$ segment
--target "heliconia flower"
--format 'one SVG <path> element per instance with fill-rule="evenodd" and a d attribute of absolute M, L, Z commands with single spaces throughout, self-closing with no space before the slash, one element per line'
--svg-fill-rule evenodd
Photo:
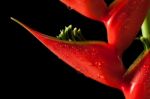
<path fill-rule="evenodd" d="M 81 34 L 81 30 L 76 28 L 72 28 L 72 26 L 65 27 L 65 29 L 60 31 L 61 32 L 56 38 L 49 36 L 43 34 L 31 28 L 17 20 L 13 18 L 10 18 L 19 24 L 27 30 L 34 36 L 52 52 L 62 60 L 76 70 L 80 72 L 86 76 L 106 85 L 122 90 L 124 92 L 126 99 L 150 99 L 150 48 L 149 35 L 147 31 L 146 39 L 144 36 L 140 38 L 145 45 L 146 50 L 141 55 L 136 62 L 131 65 L 129 69 L 126 71 L 123 65 L 121 57 L 124 51 L 128 48 L 135 38 L 142 24 L 147 13 L 150 8 L 150 0 L 116 0 L 108 7 L 104 1 L 105 0 L 59 0 L 76 11 L 85 16 L 94 20 L 96 20 L 105 24 L 107 30 L 107 34 L 108 42 L 96 41 L 86 41 L 84 37 Z"/>
<path fill-rule="evenodd" d="M 26 29 L 33 35 L 41 42 L 51 51 L 61 59 L 72 67 L 78 71 L 82 73 L 86 76 L 91 78 L 99 82 L 110 86 L 116 88 L 120 88 L 121 79 L 123 74 L 124 74 L 125 70 L 121 60 L 112 46 L 104 42 L 96 41 L 66 41 L 57 39 L 53 37 L 48 36 L 34 30 L 15 19 L 13 17 L 12 20 L 13 20 L 22 26 Z"/>
<path fill-rule="evenodd" d="M 145 51 L 147 52 L 143 52 L 145 53 L 141 55 L 143 56 L 139 58 L 142 60 L 137 60 L 136 65 L 129 69 L 130 70 L 126 73 L 124 82 L 123 83 L 122 89 L 126 97 L 126 99 L 150 99 L 150 51 Z"/>
<path fill-rule="evenodd" d="M 150 0 L 114 0 L 114 1 L 108 8 L 106 5 L 104 1 L 105 0 L 59 0 L 62 2 L 73 9 L 82 14 L 92 19 L 100 21 L 104 23 L 107 29 L 108 43 L 114 46 L 119 54 L 121 55 L 129 46 L 135 38 L 140 28 L 147 13 L 149 8 Z"/>

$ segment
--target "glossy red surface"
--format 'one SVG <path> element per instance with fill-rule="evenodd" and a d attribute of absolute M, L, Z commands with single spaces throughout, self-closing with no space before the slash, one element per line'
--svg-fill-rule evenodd
<path fill-rule="evenodd" d="M 91 78 L 99 82 L 119 89 L 120 87 L 121 80 L 122 76 L 125 71 L 124 67 L 120 58 L 117 54 L 113 48 L 113 47 L 106 43 L 98 41 L 93 41 L 77 42 L 73 42 L 65 41 L 57 39 L 56 38 L 41 34 L 41 33 L 34 30 L 25 25 L 18 21 L 17 22 L 25 28 L 33 35 L 42 43 L 51 51 L 56 55 L 62 60 L 68 64 L 73 68 L 82 73 L 86 76 Z"/>
<path fill-rule="evenodd" d="M 144 58 L 140 60 L 140 61 L 135 68 L 135 72 L 133 74 L 132 70 L 130 75 L 130 73 L 126 76 L 132 76 L 132 79 L 130 81 L 124 82 L 126 84 L 122 86 L 124 87 L 122 87 L 126 97 L 126 99 L 150 99 L 150 50 L 149 52 L 145 52 L 145 54 Z"/>
<path fill-rule="evenodd" d="M 102 21 L 103 17 L 105 16 L 108 11 L 106 3 L 105 4 L 104 0 L 59 0 L 68 6 L 72 9 L 73 9 L 83 15 L 87 17 L 95 20 Z"/>
<path fill-rule="evenodd" d="M 146 52 L 145 56 L 141 58 L 132 71 L 128 72 L 128 75 L 124 78 L 125 69 L 122 63 L 122 59 L 119 57 L 123 55 L 122 54 L 129 46 L 132 43 L 136 36 L 144 19 L 149 8 L 150 0 L 116 0 L 111 6 L 107 8 L 105 2 L 102 0 L 60 0 L 64 3 L 83 15 L 92 19 L 104 22 L 106 26 L 108 34 L 108 43 L 97 41 L 74 42 L 64 41 L 45 35 L 39 32 L 34 30 L 18 21 L 14 19 L 13 20 L 20 24 L 32 34 L 51 51 L 61 59 L 72 67 L 86 76 L 106 85 L 116 88 L 121 89 L 124 93 L 127 99 L 150 99 L 150 52 Z"/>
<path fill-rule="evenodd" d="M 119 2 L 117 1 L 112 5 L 108 15 L 108 18 L 106 20 L 106 26 L 108 34 L 108 40 L 109 44 L 113 45 L 117 49 L 118 53 L 122 54 L 129 46 L 133 41 L 137 34 L 140 29 L 141 26 L 147 13 L 149 9 L 150 0 L 119 0 Z"/>

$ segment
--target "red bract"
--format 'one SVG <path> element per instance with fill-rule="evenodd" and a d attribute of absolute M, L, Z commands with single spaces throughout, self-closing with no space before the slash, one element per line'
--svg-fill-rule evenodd
<path fill-rule="evenodd" d="M 133 69 L 129 71 L 131 72 L 127 72 L 129 73 L 124 76 L 128 78 L 125 78 L 125 80 L 124 85 L 122 87 L 126 97 L 126 99 L 150 99 L 150 51 L 146 52 L 145 51 L 143 59 L 139 60 L 139 63 L 133 68 L 131 68 Z M 129 78 L 131 79 L 128 79 Z"/>
<path fill-rule="evenodd" d="M 109 44 L 113 45 L 116 49 L 119 54 L 121 55 L 125 49 L 129 47 L 129 46 L 136 36 L 140 28 L 147 13 L 149 8 L 150 0 L 116 0 L 112 3 L 110 7 L 106 7 L 106 5 L 104 2 L 104 0 L 60 0 L 68 6 L 80 13 L 92 19 L 104 22 L 107 29 L 108 40 Z"/>
<path fill-rule="evenodd" d="M 75 10 L 81 14 L 89 18 L 96 20 L 101 21 L 106 14 L 108 9 L 107 10 L 106 2 L 105 4 L 104 0 L 59 0 L 68 6 Z"/>
<path fill-rule="evenodd" d="M 108 18 L 106 20 L 106 26 L 108 34 L 108 40 L 109 44 L 113 45 L 117 50 L 120 54 L 127 48 L 129 47 L 129 46 L 135 38 L 139 30 L 149 9 L 150 0 L 119 0 L 114 3 L 114 4 L 110 6 L 110 10 L 108 14 Z"/>
<path fill-rule="evenodd" d="M 57 39 L 43 34 L 34 30 L 13 18 L 11 19 L 13 20 L 22 26 L 26 29 L 33 35 L 51 51 L 61 59 L 68 64 L 73 68 L 82 73 L 86 76 L 106 85 L 123 90 L 124 93 L 127 99 L 150 99 L 150 53 L 149 49 L 150 47 L 149 36 L 145 37 L 141 37 L 146 46 L 148 46 L 145 52 L 141 56 L 138 61 L 131 66 L 126 73 L 120 57 L 121 57 L 123 53 L 129 46 L 135 38 L 148 11 L 150 7 L 150 0 L 115 0 L 108 8 L 103 0 L 60 0 L 65 4 L 85 16 L 92 19 L 103 22 L 107 28 L 108 42 L 109 43 L 97 41 L 71 41 L 73 40 L 67 41 L 63 41 L 63 39 L 68 40 L 68 38 L 65 38 L 63 33 L 68 33 L 68 31 L 66 32 L 61 31 L 60 37 L 62 40 Z M 76 34 L 77 29 L 70 32 Z M 74 39 L 76 38 L 71 37 Z"/>
<path fill-rule="evenodd" d="M 59 40 L 55 38 L 48 36 L 42 34 L 32 29 L 25 25 L 14 19 L 13 20 L 17 22 L 25 28 L 32 34 L 40 41 L 51 51 L 61 59 L 72 67 L 78 71 L 79 71 L 88 77 L 89 77 L 97 81 L 102 83 L 116 88 L 120 88 L 120 85 L 122 76 L 125 71 L 125 70 L 122 64 L 121 60 L 115 51 L 113 47 L 106 43 L 97 41 L 81 42 L 72 42 Z"/>

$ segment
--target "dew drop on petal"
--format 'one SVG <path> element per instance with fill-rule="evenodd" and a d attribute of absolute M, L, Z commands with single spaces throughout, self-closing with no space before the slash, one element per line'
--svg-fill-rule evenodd
<path fill-rule="evenodd" d="M 98 74 L 98 78 L 104 79 L 104 76 L 100 74 Z"/>

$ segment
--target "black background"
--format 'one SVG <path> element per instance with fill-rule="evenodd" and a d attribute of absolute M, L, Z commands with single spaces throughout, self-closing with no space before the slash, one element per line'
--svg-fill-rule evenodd
<path fill-rule="evenodd" d="M 65 28 L 63 27 L 71 24 L 76 27 L 80 27 L 82 31 L 84 36 L 89 40 L 95 40 L 93 39 L 107 41 L 106 36 L 106 30 L 103 24 L 92 20 L 85 17 L 72 10 L 57 0 L 22 0 L 18 1 L 12 0 L 12 1 L 6 1 L 7 9 L 4 10 L 7 14 L 7 20 L 6 22 L 9 28 L 7 34 L 11 41 L 9 43 L 9 48 L 10 50 L 6 53 L 10 53 L 7 58 L 7 64 L 12 64 L 5 66 L 7 71 L 3 74 L 6 76 L 5 81 L 6 80 L 4 92 L 10 92 L 6 96 L 22 98 L 27 97 L 37 98 L 40 97 L 43 99 L 45 97 L 52 99 L 58 98 L 59 97 L 67 99 L 77 98 L 106 99 L 106 98 L 113 99 L 124 99 L 123 94 L 117 90 L 101 84 L 97 82 L 85 77 L 81 74 L 76 71 L 60 60 L 53 54 L 35 38 L 23 28 L 11 20 L 10 21 L 10 17 L 16 18 L 22 22 L 43 33 L 48 35 L 55 36 L 59 34 L 60 29 Z M 123 57 L 123 61 L 127 69 L 132 62 L 139 54 L 142 50 L 142 44 L 138 41 L 135 40 L 128 50 L 124 53 Z M 110 0 L 105 0 L 109 3 L 110 3 Z"/>

